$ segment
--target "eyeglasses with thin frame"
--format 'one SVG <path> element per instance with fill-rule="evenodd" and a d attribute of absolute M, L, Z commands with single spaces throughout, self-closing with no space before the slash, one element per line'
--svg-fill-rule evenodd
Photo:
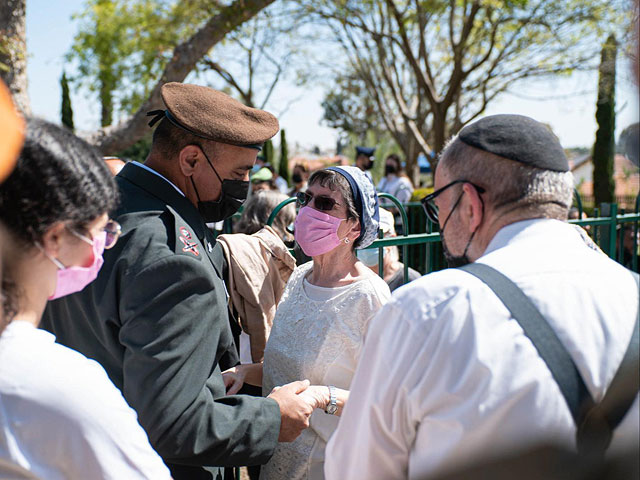
<path fill-rule="evenodd" d="M 105 249 L 109 249 L 113 247 L 116 243 L 118 239 L 121 234 L 121 227 L 119 223 L 115 221 L 110 219 L 102 230 L 106 233 Z M 69 231 L 77 237 L 89 244 L 93 245 L 93 239 L 89 238 L 73 229 L 69 228 Z"/>
<path fill-rule="evenodd" d="M 472 185 L 480 194 L 485 193 L 485 189 L 467 180 L 461 179 L 459 180 L 455 180 L 423 198 L 421 202 L 426 215 L 432 223 L 438 224 L 438 215 L 439 209 L 435 202 L 435 198 L 450 187 L 456 184 L 465 183 Z"/>
<path fill-rule="evenodd" d="M 324 195 L 313 195 L 306 192 L 298 192 L 296 195 L 296 199 L 298 206 L 302 207 L 305 206 L 311 206 L 313 200 L 314 207 L 318 210 L 327 212 L 332 210 L 336 206 L 340 206 L 341 204 L 337 202 L 332 198 Z"/>

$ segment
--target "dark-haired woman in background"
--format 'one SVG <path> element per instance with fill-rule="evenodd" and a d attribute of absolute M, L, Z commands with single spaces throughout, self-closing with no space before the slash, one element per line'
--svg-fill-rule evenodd
<path fill-rule="evenodd" d="M 119 226 L 108 218 L 107 213 L 115 206 L 117 191 L 110 173 L 100 156 L 88 145 L 67 131 L 40 120 L 30 119 L 27 123 L 26 140 L 15 170 L 0 187 L 0 219 L 7 229 L 12 255 L 2 274 L 5 314 L 8 324 L 0 336 L 0 461 L 21 466 L 41 479 L 86 478 L 168 479 L 170 475 L 159 456 L 152 449 L 145 433 L 137 422 L 137 417 L 99 364 L 70 349 L 56 343 L 53 335 L 37 328 L 47 301 L 81 290 L 95 278 L 102 264 L 103 249 L 112 247 L 119 235 Z"/>

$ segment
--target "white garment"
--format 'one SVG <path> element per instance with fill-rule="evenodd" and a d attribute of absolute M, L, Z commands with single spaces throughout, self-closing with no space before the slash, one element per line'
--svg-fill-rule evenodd
<path fill-rule="evenodd" d="M 373 273 L 365 278 L 343 287 L 333 288 L 317 287 L 303 280 L 312 270 L 313 262 L 308 262 L 295 270 L 290 278 L 276 313 L 264 357 L 263 391 L 266 395 L 276 386 L 298 380 L 309 379 L 312 385 L 331 385 L 348 390 L 358 361 L 365 332 L 369 321 L 390 297 L 389 289 L 385 282 Z M 279 443 L 271 460 L 261 469 L 261 479 L 323 479 L 323 462 L 326 443 L 338 424 L 339 417 L 315 410 L 310 419 L 310 428 L 306 430 L 292 443 Z"/>
<path fill-rule="evenodd" d="M 12 462 L 45 480 L 71 479 L 169 479 L 170 472 L 150 445 L 146 434 L 138 423 L 135 411 L 129 407 L 118 389 L 113 385 L 100 365 L 75 351 L 56 343 L 53 335 L 26 322 L 14 321 L 8 325 L 0 337 L 0 458 L 7 462 Z"/>
<path fill-rule="evenodd" d="M 379 192 L 391 194 L 395 197 L 402 203 L 406 203 L 410 201 L 414 189 L 410 182 L 407 178 L 398 176 L 394 174 L 388 175 L 382 178 L 376 187 Z"/>
<path fill-rule="evenodd" d="M 279 176 L 275 178 L 274 182 L 279 191 L 284 194 L 288 194 L 289 188 L 287 181 L 283 178 Z"/>
<path fill-rule="evenodd" d="M 574 446 L 576 429 L 568 407 L 549 370 L 521 328 L 494 293 L 476 277 L 453 268 L 427 275 L 395 291 L 392 299 L 371 322 L 350 396 L 339 426 L 327 448 L 326 477 L 330 479 L 355 478 L 380 479 L 421 478 L 488 456 L 545 440 Z M 554 220 L 529 220 L 506 226 L 497 233 L 479 262 L 492 266 L 514 281 L 541 311 L 571 355 L 596 402 L 600 400 L 618 368 L 629 342 L 639 303 L 637 285 L 630 272 L 617 263 L 586 246 L 574 226 Z M 627 435 L 639 436 L 639 400 L 615 432 L 614 443 Z"/>

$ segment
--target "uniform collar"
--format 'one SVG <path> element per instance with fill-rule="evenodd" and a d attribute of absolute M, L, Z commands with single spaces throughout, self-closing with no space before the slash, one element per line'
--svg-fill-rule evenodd
<path fill-rule="evenodd" d="M 202 217 L 195 207 L 181 192 L 177 191 L 174 185 L 165 178 L 148 169 L 128 162 L 119 173 L 118 177 L 125 179 L 173 208 L 193 229 L 198 238 L 202 241 L 205 238 L 206 226 Z"/>

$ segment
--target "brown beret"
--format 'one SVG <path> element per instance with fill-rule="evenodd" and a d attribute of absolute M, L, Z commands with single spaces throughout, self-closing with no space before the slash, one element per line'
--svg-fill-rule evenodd
<path fill-rule="evenodd" d="M 199 137 L 232 145 L 260 149 L 263 143 L 274 136 L 279 130 L 278 120 L 271 114 L 265 111 L 246 106 L 225 94 L 210 88 L 196 85 L 173 82 L 162 85 L 161 94 L 167 110 L 150 112 L 146 115 L 155 115 L 148 125 L 152 126 L 162 118 L 166 117 L 175 125 Z"/>

